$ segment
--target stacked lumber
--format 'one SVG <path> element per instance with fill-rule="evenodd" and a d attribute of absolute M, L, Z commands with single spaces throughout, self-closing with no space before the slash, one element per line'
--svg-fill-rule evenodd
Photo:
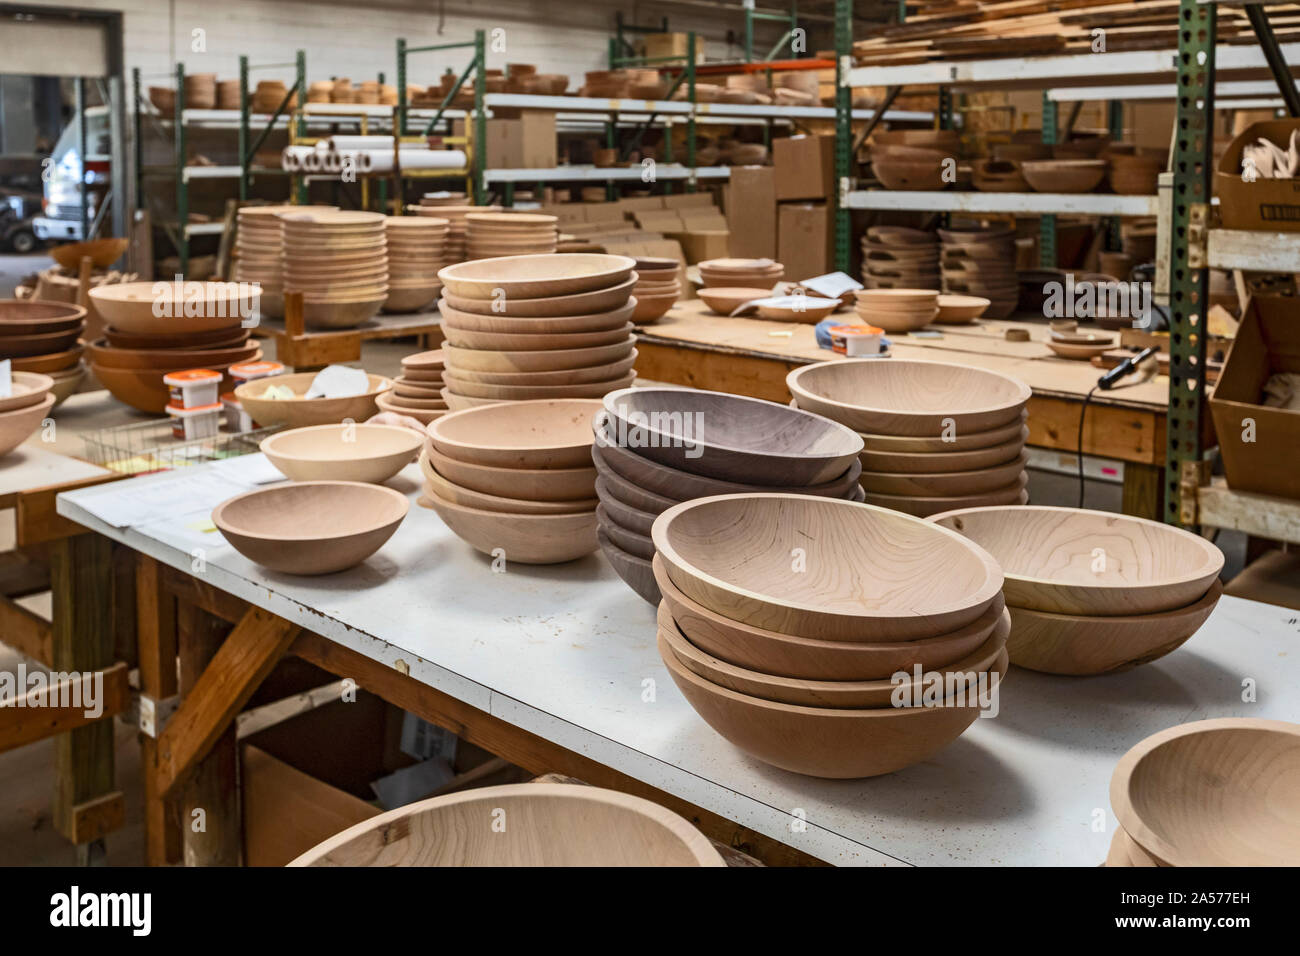
<path fill-rule="evenodd" d="M 854 54 L 858 65 L 897 65 L 933 61 L 1176 48 L 1179 0 L 938 0 L 920 3 L 905 23 L 883 26 L 872 31 L 870 36 L 854 43 Z M 1254 35 L 1242 9 L 1219 6 L 1217 35 L 1220 43 L 1255 43 Z M 1300 3 L 1270 5 L 1269 16 L 1279 41 L 1300 40 Z M 1105 31 L 1099 41 L 1097 30 Z"/>

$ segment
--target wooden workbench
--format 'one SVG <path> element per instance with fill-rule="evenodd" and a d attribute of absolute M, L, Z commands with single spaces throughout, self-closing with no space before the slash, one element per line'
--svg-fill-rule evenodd
<path fill-rule="evenodd" d="M 804 364 L 843 357 L 817 346 L 812 325 L 716 316 L 698 298 L 681 302 L 657 322 L 638 330 L 636 371 L 643 378 L 785 402 L 791 399 L 784 380 L 789 371 Z M 988 321 L 966 326 L 939 326 L 942 338 L 893 337 L 892 353 L 896 358 L 951 362 L 1008 374 L 1026 383 L 1034 391 L 1028 406 L 1029 445 L 1059 451 L 1076 452 L 1080 412 L 1084 398 L 1102 373 L 1089 363 L 1058 358 L 1041 341 L 1048 331 L 1044 322 Z M 1127 513 L 1159 519 L 1162 514 L 1168 392 L 1168 377 L 1161 376 L 1092 395 L 1082 437 L 1084 454 L 1125 462 L 1123 506 Z M 1009 342 L 1004 335 L 1008 328 L 1028 329 L 1030 342 Z"/>

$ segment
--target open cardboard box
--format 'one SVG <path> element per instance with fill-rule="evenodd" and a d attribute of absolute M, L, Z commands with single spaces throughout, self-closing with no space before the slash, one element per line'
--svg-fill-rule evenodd
<path fill-rule="evenodd" d="M 1300 119 L 1282 119 L 1253 124 L 1231 142 L 1222 156 L 1214 178 L 1214 188 L 1219 200 L 1220 224 L 1227 229 L 1250 230 L 1300 231 L 1300 177 L 1287 179 L 1258 178 L 1250 183 L 1243 179 L 1241 164 L 1244 147 L 1262 138 L 1270 140 L 1284 149 L 1288 148 L 1293 130 L 1300 129 Z"/>
<path fill-rule="evenodd" d="M 1273 373 L 1284 372 L 1300 373 L 1300 299 L 1256 296 L 1251 301 L 1209 402 L 1227 482 L 1231 489 L 1300 499 L 1300 464 L 1295 453 L 1300 446 L 1300 412 L 1261 405 L 1264 386 Z"/>

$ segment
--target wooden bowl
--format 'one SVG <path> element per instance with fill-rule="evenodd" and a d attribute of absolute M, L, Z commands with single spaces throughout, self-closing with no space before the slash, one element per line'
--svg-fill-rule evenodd
<path fill-rule="evenodd" d="M 0 412 L 0 456 L 8 454 L 21 444 L 40 427 L 55 403 L 55 396 L 47 393 L 42 399 L 35 403 Z"/>
<path fill-rule="evenodd" d="M 1110 803 L 1118 821 L 1133 840 L 1159 864 L 1175 866 L 1295 866 L 1300 859 L 1300 830 L 1294 810 L 1300 800 L 1300 726 L 1294 723 L 1246 718 L 1222 718 L 1185 723 L 1147 737 L 1121 757 L 1110 782 Z"/>
<path fill-rule="evenodd" d="M 652 559 L 655 553 L 653 543 L 649 536 L 626 528 L 613 519 L 603 504 L 598 504 L 597 509 L 598 526 L 600 533 L 609 538 L 611 542 L 621 550 L 640 559 L 648 561 Z"/>
<path fill-rule="evenodd" d="M 444 301 L 454 309 L 475 314 L 522 318 L 566 317 L 610 312 L 626 305 L 634 290 L 637 278 L 633 276 L 592 290 L 577 293 L 534 298 L 512 297 L 503 296 L 495 299 L 478 299 L 462 296 L 444 289 Z"/>
<path fill-rule="evenodd" d="M 674 502 L 665 502 L 664 509 L 656 508 L 645 510 L 630 503 L 621 500 L 611 492 L 609 484 L 599 476 L 595 483 L 596 492 L 599 500 L 610 517 L 622 527 L 641 535 L 649 537 L 655 520 L 661 511 L 672 506 Z"/>
<path fill-rule="evenodd" d="M 507 402 L 460 411 L 443 417 L 428 428 L 429 441 L 442 456 L 473 464 L 502 468 L 529 469 L 556 469 L 589 468 L 591 464 L 592 418 L 604 407 L 599 400 L 559 399 L 527 402 Z"/>
<path fill-rule="evenodd" d="M 1012 607 L 1013 637 L 1007 648 L 1013 663 L 1034 670 L 1065 675 L 1093 675 L 1123 670 L 1158 659 L 1173 651 L 1199 630 L 1214 609 L 1223 590 L 1217 580 L 1203 596 L 1184 607 L 1144 614 L 1095 616 L 1055 613 Z"/>
<path fill-rule="evenodd" d="M 429 402 L 397 398 L 390 390 L 375 397 L 376 406 L 380 412 L 386 412 L 411 418 L 426 426 L 447 413 L 448 409 L 444 402 Z"/>
<path fill-rule="evenodd" d="M 1090 192 L 1098 186 L 1106 175 L 1107 165 L 1106 160 L 1080 159 L 1055 159 L 1036 161 L 1026 161 L 1021 164 L 1021 171 L 1024 178 L 1035 191 L 1054 193 L 1079 193 Z"/>
<path fill-rule="evenodd" d="M 931 306 L 915 311 L 887 311 L 859 305 L 856 310 L 857 315 L 866 322 L 891 333 L 906 333 L 920 329 L 934 321 L 938 313 L 938 306 Z"/>
<path fill-rule="evenodd" d="M 611 392 L 630 387 L 635 379 L 637 373 L 629 371 L 615 378 L 599 380 L 593 382 L 537 385 L 509 385 L 491 384 L 470 380 L 455 374 L 451 368 L 444 373 L 446 385 L 457 393 L 467 397 L 503 401 L 516 401 L 567 398 L 596 398 Z"/>
<path fill-rule="evenodd" d="M 459 297 L 490 301 L 503 295 L 506 300 L 563 296 L 604 289 L 620 284 L 633 276 L 635 261 L 629 257 L 587 253 L 513 256 L 471 261 L 445 267 L 438 273 L 447 290 Z"/>
<path fill-rule="evenodd" d="M 475 491 L 500 497 L 511 497 L 542 501 L 573 501 L 593 497 L 596 472 L 593 466 L 530 468 L 501 467 L 467 462 L 448 456 L 426 443 L 425 451 L 432 466 L 450 481 Z"/>
<path fill-rule="evenodd" d="M 882 642 L 924 639 L 955 630 L 977 619 L 1000 594 L 1003 573 L 991 556 L 948 529 L 889 511 L 835 499 L 785 494 L 719 496 L 684 502 L 666 511 L 655 521 L 652 537 L 674 583 L 694 600 L 733 620 L 791 635 L 814 635 L 825 640 Z M 792 561 L 799 560 L 806 571 L 792 574 Z M 927 529 L 943 530 L 944 536 L 928 534 Z"/>
<path fill-rule="evenodd" d="M 104 366 L 91 362 L 90 367 L 95 377 L 116 399 L 141 411 L 162 415 L 169 400 L 169 388 L 162 380 L 167 371 L 179 370 L 116 368 Z M 227 373 L 230 366 L 210 364 L 205 368 L 223 373 L 223 380 L 220 387 L 223 392 L 230 388 L 233 383 Z M 247 361 L 254 362 L 261 360 L 261 351 L 259 347 Z"/>
<path fill-rule="evenodd" d="M 917 191 L 924 190 L 943 190 L 947 185 L 944 179 L 944 166 L 942 162 L 929 160 L 873 159 L 872 170 L 877 179 L 888 189 Z"/>
<path fill-rule="evenodd" d="M 92 288 L 88 294 L 95 308 L 108 325 L 121 332 L 158 335 L 207 331 L 215 329 L 237 327 L 256 316 L 259 296 L 238 283 L 208 282 L 149 282 L 145 281 L 102 285 Z"/>
<path fill-rule="evenodd" d="M 679 298 L 679 293 L 675 292 L 664 296 L 656 297 L 647 296 L 634 298 L 636 305 L 632 318 L 635 323 L 644 324 L 649 324 L 656 321 L 668 312 L 675 305 Z"/>
<path fill-rule="evenodd" d="M 752 300 L 764 298 L 771 295 L 771 288 L 743 287 L 721 287 L 701 288 L 696 294 L 714 313 L 721 315 L 729 315 L 737 308 Z"/>
<path fill-rule="evenodd" d="M 637 349 L 629 348 L 624 351 L 625 357 L 605 364 L 578 368 L 543 371 L 503 372 L 489 372 L 463 369 L 457 366 L 447 372 L 452 377 L 446 384 L 455 386 L 459 392 L 461 383 L 468 382 L 486 386 L 547 387 L 584 386 L 623 380 L 632 374 L 637 355 Z M 474 354 L 496 354 L 479 352 Z"/>
<path fill-rule="evenodd" d="M 298 481 L 331 480 L 378 483 L 386 481 L 412 461 L 422 444 L 420 436 L 410 429 L 385 425 L 352 423 L 318 425 L 282 431 L 263 440 L 259 447 L 271 463 L 288 477 Z"/>
<path fill-rule="evenodd" d="M 624 478 L 615 471 L 598 455 L 593 455 L 593 461 L 599 475 L 596 486 L 599 495 L 602 491 L 628 506 L 649 514 L 652 522 L 654 517 L 676 504 L 680 503 L 683 499 L 660 495 L 645 489 Z M 650 534 L 648 526 L 641 533 Z"/>
<path fill-rule="evenodd" d="M 667 466 L 726 481 L 745 481 L 756 484 L 809 485 L 830 481 L 843 474 L 862 449 L 862 440 L 852 431 L 829 420 L 762 400 L 703 390 L 647 387 L 614 391 L 603 398 L 610 435 L 620 444 L 631 444 L 637 454 Z"/>
<path fill-rule="evenodd" d="M 380 310 L 391 313 L 409 313 L 424 310 L 435 302 L 442 287 L 436 283 L 405 287 L 399 287 L 391 283 L 388 294 Z"/>
<path fill-rule="evenodd" d="M 600 549 L 608 562 L 622 580 L 639 596 L 652 605 L 658 605 L 660 598 L 658 588 L 654 580 L 649 561 L 619 547 L 604 530 L 597 528 L 597 538 Z"/>
<path fill-rule="evenodd" d="M 421 351 L 401 358 L 401 364 L 405 374 L 410 375 L 413 370 L 424 371 L 441 371 L 445 366 L 445 354 L 442 349 Z"/>
<path fill-rule="evenodd" d="M 607 331 L 627 326 L 636 308 L 636 302 L 630 299 L 620 306 L 607 311 L 584 315 L 541 317 L 516 317 L 465 312 L 448 305 L 445 299 L 439 305 L 440 312 L 463 330 L 475 332 L 502 333 L 562 333 Z"/>
<path fill-rule="evenodd" d="M 576 560 L 596 550 L 597 519 L 594 511 L 564 514 L 525 514 L 494 512 L 453 503 L 437 494 L 429 494 L 430 504 L 450 530 L 476 550 L 495 557 L 500 551 L 506 561 L 528 564 L 553 564 Z"/>
<path fill-rule="evenodd" d="M 604 463 L 621 477 L 649 492 L 682 501 L 692 498 L 751 492 L 760 493 L 779 491 L 829 497 L 846 497 L 855 486 L 862 467 L 859 461 L 852 462 L 844 473 L 820 484 L 803 486 L 769 486 L 721 480 L 665 465 L 643 456 L 639 452 L 619 445 L 612 440 L 604 422 L 598 420 L 592 424 L 595 435 L 592 458 Z"/>
<path fill-rule="evenodd" d="M 939 472 L 886 472 L 867 470 L 865 466 L 860 479 L 863 488 L 867 493 L 919 496 L 944 496 L 978 494 L 995 491 L 1006 487 L 1016 481 L 1027 464 L 1027 456 L 1019 451 L 1016 457 L 1000 464 L 974 469 Z"/>
<path fill-rule="evenodd" d="M 482 510 L 510 514 L 573 514 L 593 511 L 599 503 L 595 497 L 561 501 L 541 501 L 485 494 L 451 481 L 436 471 L 430 462 L 427 453 L 422 451 L 419 457 L 419 463 L 431 492 L 451 503 Z"/>
<path fill-rule="evenodd" d="M 1073 343 L 1058 341 L 1050 338 L 1044 341 L 1049 349 L 1058 356 L 1066 359 L 1087 361 L 1116 347 L 1116 341 L 1112 338 L 1106 341 L 1090 344 Z"/>
<path fill-rule="evenodd" d="M 1124 615 L 1147 614 L 1185 607 L 1203 597 L 1224 567 L 1224 554 L 1210 541 L 1165 523 L 1113 513 L 1069 508 L 1037 506 L 1029 507 L 978 508 L 933 515 L 931 520 L 966 536 L 992 554 L 1006 572 L 1005 593 L 1010 605 L 1051 612 L 1090 615 Z"/>
<path fill-rule="evenodd" d="M 709 840 L 682 817 L 648 800 L 612 790 L 566 784 L 529 783 L 480 788 L 417 802 L 362 822 L 326 840 L 293 861 L 289 866 L 548 867 L 718 867 L 726 865 Z M 494 833 L 491 823 L 498 818 L 510 821 L 505 829 Z"/>
<path fill-rule="evenodd" d="M 1028 501 L 1028 495 L 1024 488 L 1027 483 L 1027 473 L 1022 472 L 1016 481 L 1001 489 L 964 495 L 938 496 L 901 495 L 864 491 L 865 502 L 921 518 L 925 518 L 946 511 L 965 508 L 1011 505 L 1025 505 Z"/>
<path fill-rule="evenodd" d="M 226 348 L 200 349 L 189 350 L 181 349 L 124 349 L 111 347 L 102 339 L 87 345 L 87 357 L 96 365 L 112 368 L 157 369 L 165 372 L 196 368 L 206 368 L 212 365 L 230 365 L 249 361 L 262 350 L 257 342 Z"/>
<path fill-rule="evenodd" d="M 455 347 L 496 351 L 554 351 L 564 349 L 580 349 L 610 345 L 624 345 L 635 329 L 630 321 L 617 328 L 587 332 L 544 333 L 540 332 L 504 333 L 471 331 L 461 328 L 445 314 L 441 324 L 446 337 L 446 342 Z"/>
<path fill-rule="evenodd" d="M 928 759 L 962 734 L 979 715 L 979 704 L 959 706 L 847 709 L 810 707 L 774 702 L 742 694 L 700 678 L 680 663 L 661 637 L 658 648 L 672 679 L 700 717 L 729 742 L 756 759 L 788 771 L 824 778 L 849 779 L 887 774 Z M 993 671 L 1000 676 L 1006 668 L 1004 650 Z"/>
<path fill-rule="evenodd" d="M 82 242 L 68 243 L 52 247 L 48 253 L 60 266 L 69 271 L 76 272 L 83 257 L 90 256 L 94 268 L 107 269 L 123 255 L 128 247 L 130 239 L 120 238 L 105 238 Z"/>
<path fill-rule="evenodd" d="M 10 359 L 12 368 L 16 371 L 50 374 L 78 366 L 83 350 L 82 345 L 77 345 L 65 351 L 25 357 L 14 357 Z"/>
<path fill-rule="evenodd" d="M 19 371 L 11 371 L 11 394 L 0 399 L 0 413 L 12 411 L 40 404 L 54 386 L 55 380 L 49 375 Z"/>
<path fill-rule="evenodd" d="M 6 357 L 19 358 L 55 353 L 67 350 L 77 342 L 82 330 L 80 325 L 69 330 L 28 334 L 0 334 L 0 353 Z"/>
<path fill-rule="evenodd" d="M 265 487 L 241 494 L 219 504 L 212 513 L 212 521 L 229 543 L 244 557 L 271 570 L 292 574 L 313 575 L 334 573 L 355 566 L 370 557 L 390 538 L 405 517 L 409 506 L 406 496 L 385 486 L 361 482 L 312 480 Z"/>
<path fill-rule="evenodd" d="M 1028 436 L 1028 429 L 1023 427 L 1014 439 L 1000 444 L 961 451 L 943 452 L 895 452 L 877 450 L 870 441 L 860 456 L 865 474 L 869 472 L 909 475 L 922 474 L 956 473 L 993 467 L 1012 461 L 1020 456 Z"/>
<path fill-rule="evenodd" d="M 623 360 L 635 351 L 635 336 L 628 335 L 620 341 L 610 344 L 578 348 L 507 350 L 466 349 L 450 344 L 444 346 L 451 372 L 466 377 L 471 372 L 522 373 L 591 368 L 598 369 Z"/>
<path fill-rule="evenodd" d="M 986 297 L 945 294 L 938 298 L 939 311 L 934 321 L 945 324 L 963 324 L 971 322 L 983 315 L 992 303 Z"/>
<path fill-rule="evenodd" d="M 10 354 L 7 346 L 9 337 L 58 333 L 80 330 L 87 310 L 74 304 L 56 301 L 27 299 L 0 299 L 0 351 Z"/>
<path fill-rule="evenodd" d="M 250 334 L 249 330 L 241 328 L 221 328 L 204 332 L 173 334 L 136 334 L 123 332 L 110 326 L 104 329 L 104 337 L 108 345 L 116 349 L 145 350 L 150 351 L 178 349 L 183 350 L 192 350 L 235 347 L 246 343 Z"/>
<path fill-rule="evenodd" d="M 762 672 L 812 680 L 845 681 L 879 680 L 920 665 L 923 671 L 940 668 L 962 658 L 984 643 L 1003 619 L 1006 604 L 998 597 L 975 621 L 949 633 L 921 640 L 886 642 L 844 642 L 784 634 L 733 621 L 694 601 L 671 582 L 662 558 L 654 556 L 653 573 L 665 604 L 683 635 L 702 650 L 719 659 L 738 666 Z"/>
<path fill-rule="evenodd" d="M 692 644 L 684 635 L 669 613 L 666 603 L 661 601 L 657 616 L 659 639 L 668 645 L 680 663 L 704 680 L 743 694 L 766 700 L 803 706 L 854 709 L 892 707 L 901 693 L 920 693 L 924 686 L 912 672 L 903 677 L 896 673 L 872 680 L 811 680 L 772 674 L 734 665 L 711 655 Z M 944 687 L 956 689 L 962 675 L 968 675 L 973 689 L 978 675 L 989 672 L 1003 653 L 1011 627 L 1011 616 L 1004 609 L 989 638 L 969 654 L 936 670 L 944 676 Z"/>
<path fill-rule="evenodd" d="M 271 385 L 287 387 L 300 396 L 305 394 L 316 373 L 299 373 L 276 376 L 246 383 L 235 388 L 235 395 L 243 408 L 255 421 L 264 426 L 283 424 L 293 427 L 337 423 L 347 419 L 362 422 L 377 413 L 376 397 L 391 388 L 391 380 L 379 375 L 369 375 L 370 388 L 362 395 L 338 398 L 299 398 L 295 400 L 265 399 L 261 397 Z"/>
<path fill-rule="evenodd" d="M 945 427 L 957 434 L 993 429 L 1018 419 L 1032 392 L 1026 384 L 998 373 L 955 364 L 892 359 L 887 362 L 869 359 L 828 361 L 793 369 L 785 380 L 799 407 L 839 421 L 860 432 L 923 437 L 942 436 Z"/>

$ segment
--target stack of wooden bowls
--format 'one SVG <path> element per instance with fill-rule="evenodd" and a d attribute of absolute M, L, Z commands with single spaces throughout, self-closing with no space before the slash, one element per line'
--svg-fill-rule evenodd
<path fill-rule="evenodd" d="M 438 273 L 445 286 L 440 306 L 446 358 L 444 399 L 452 410 L 498 401 L 597 397 L 632 384 L 636 353 L 631 316 L 637 304 L 630 296 L 637 279 L 631 257 L 599 254 L 554 254 L 474 260 L 446 267 Z"/>
<path fill-rule="evenodd" d="M 305 207 L 288 205 L 242 206 L 237 213 L 235 280 L 241 282 L 258 282 L 262 290 L 261 310 L 264 315 L 273 318 L 283 318 L 283 224 L 279 217 L 282 212 L 305 212 Z M 327 210 L 335 207 L 320 207 Z"/>
<path fill-rule="evenodd" d="M 938 301 L 940 294 L 937 290 L 920 288 L 892 288 L 888 289 L 863 289 L 856 292 L 856 314 L 867 323 L 892 333 L 906 333 L 920 329 L 934 321 L 939 313 Z"/>
<path fill-rule="evenodd" d="M 393 389 L 376 397 L 376 405 L 380 410 L 410 417 L 426 425 L 445 414 L 447 406 L 440 393 L 444 386 L 443 373 L 446 359 L 442 350 L 431 350 L 412 354 L 401 359 L 402 374 L 394 380 Z"/>
<path fill-rule="evenodd" d="M 995 319 L 1006 318 L 1015 310 L 1019 295 L 1019 285 L 1016 272 L 1015 228 L 1004 225 L 940 228 L 942 292 L 987 298 L 990 303 L 985 312 L 985 317 Z"/>
<path fill-rule="evenodd" d="M 870 148 L 873 174 L 887 189 L 902 190 L 942 190 L 950 183 L 944 179 L 945 164 L 949 161 L 955 162 L 959 152 L 959 137 L 955 131 L 939 130 L 900 130 L 878 132 L 873 137 Z"/>
<path fill-rule="evenodd" d="M 6 299 L 0 301 L 0 359 L 9 359 L 13 371 L 46 375 L 53 381 L 50 387 L 56 406 L 74 393 L 84 377 L 85 370 L 82 362 L 83 346 L 77 341 L 86 328 L 86 309 L 77 305 L 55 301 Z"/>
<path fill-rule="evenodd" d="M 251 98 L 251 111 L 258 114 L 271 114 L 283 104 L 288 90 L 286 84 L 279 80 L 263 80 L 258 82 Z M 287 105 L 286 109 L 296 105 L 297 97 L 296 92 Z"/>
<path fill-rule="evenodd" d="M 467 249 L 467 215 L 495 212 L 501 212 L 502 206 L 480 206 L 460 204 L 427 204 L 424 199 L 419 206 L 413 207 L 412 211 L 419 216 L 427 216 L 447 220 L 448 228 L 444 252 L 446 261 L 450 264 L 464 261 L 468 258 Z"/>
<path fill-rule="evenodd" d="M 236 79 L 218 81 L 216 87 L 216 108 L 220 110 L 239 110 L 241 105 L 240 96 L 240 81 Z"/>
<path fill-rule="evenodd" d="M 591 419 L 602 407 L 598 400 L 562 400 L 506 402 L 449 413 L 430 424 L 420 460 L 428 502 L 451 530 L 477 550 L 509 563 L 550 564 L 575 560 L 597 549 L 596 471 L 591 462 Z"/>
<path fill-rule="evenodd" d="M 762 400 L 694 389 L 628 388 L 604 397 L 604 413 L 592 424 L 597 438 L 591 452 L 600 476 L 595 489 L 601 501 L 601 548 L 618 574 L 644 599 L 656 604 L 660 597 L 649 563 L 655 549 L 649 536 L 656 516 L 682 501 L 719 494 L 785 492 L 860 500 L 858 455 L 863 443 L 852 431 L 824 418 Z"/>
<path fill-rule="evenodd" d="M 653 257 L 636 257 L 636 269 L 638 280 L 633 291 L 636 301 L 636 306 L 632 318 L 635 323 L 648 324 L 663 316 L 681 296 L 681 286 L 679 277 L 680 263 L 677 259 Z"/>
<path fill-rule="evenodd" d="M 371 319 L 387 300 L 389 290 L 385 215 L 379 213 L 324 210 L 281 213 L 284 241 L 284 290 L 303 292 L 305 318 L 308 325 L 321 328 L 347 328 L 359 325 Z"/>
<path fill-rule="evenodd" d="M 1118 824 L 1105 865 L 1109 867 L 1244 867 L 1248 866 L 1293 867 L 1300 865 L 1300 829 L 1293 809 L 1300 804 L 1300 723 L 1250 718 L 1221 718 L 1184 723 L 1149 736 L 1127 752 L 1117 765 L 1110 783 L 1110 803 Z"/>
<path fill-rule="evenodd" d="M 1011 626 L 1001 597 L 1002 571 L 989 555 L 960 536 L 909 516 L 847 501 L 788 494 L 716 496 L 675 505 L 653 523 L 654 575 L 663 597 L 659 617 L 659 650 L 672 678 L 695 711 L 724 738 L 753 757 L 786 770 L 826 778 L 858 778 L 890 773 L 930 758 L 966 730 L 991 699 L 1008 665 L 1005 645 Z"/>
<path fill-rule="evenodd" d="M 1091 332 L 1080 332 L 1075 322 L 1070 320 L 1063 323 L 1063 327 L 1050 329 L 1046 342 L 1049 349 L 1059 357 L 1075 360 L 1088 361 L 1116 347 L 1118 343 L 1117 336 Z"/>
<path fill-rule="evenodd" d="M 466 215 L 467 235 L 466 258 L 475 259 L 520 255 L 555 253 L 558 238 L 557 217 L 552 215 L 503 212 L 473 212 Z"/>
<path fill-rule="evenodd" d="M 162 378 L 169 373 L 193 369 L 205 369 L 226 373 L 232 365 L 260 360 L 262 349 L 248 338 L 260 297 L 241 283 L 199 282 L 169 283 L 137 282 L 101 286 L 90 291 L 91 300 L 108 324 L 103 338 L 87 347 L 92 373 L 119 400 L 144 412 L 163 414 L 169 399 L 169 389 Z M 224 391 L 234 386 L 227 374 L 220 390 Z"/>
<path fill-rule="evenodd" d="M 217 94 L 216 73 L 211 73 L 185 74 L 184 81 L 184 108 L 189 109 L 212 109 L 216 106 Z"/>
<path fill-rule="evenodd" d="M 937 289 L 940 283 L 939 260 L 940 249 L 938 237 L 935 232 L 898 226 L 873 226 L 866 231 L 861 243 L 863 261 L 862 276 L 864 285 L 869 289 L 910 288 Z"/>
<path fill-rule="evenodd" d="M 784 277 L 784 268 L 782 264 L 766 258 L 749 259 L 745 258 L 725 258 L 701 261 L 698 266 L 703 285 L 707 287 L 758 287 L 770 289 Z"/>
<path fill-rule="evenodd" d="M 40 427 L 56 403 L 56 398 L 51 392 L 55 382 L 50 376 L 33 372 L 11 371 L 10 395 L 0 398 L 0 458 L 15 449 Z"/>
<path fill-rule="evenodd" d="M 1031 391 L 1023 382 L 993 372 L 954 364 L 921 361 L 864 359 L 823 362 L 794 370 L 786 378 L 796 406 L 831 418 L 858 432 L 864 440 L 861 481 L 867 502 L 922 517 L 958 508 L 1027 502 L 1024 444 L 1028 436 L 1024 410 Z"/>
<path fill-rule="evenodd" d="M 962 534 L 990 552 L 1002 565 L 1006 578 L 1004 589 L 1014 628 L 1008 647 L 1013 664 L 1058 674 L 1090 675 L 1124 669 L 1162 657 L 1190 638 L 1207 619 L 1223 591 L 1217 580 L 1225 557 L 1212 542 L 1171 525 L 1113 513 L 1054 507 L 974 507 L 934 515 L 931 520 Z"/>
<path fill-rule="evenodd" d="M 436 273 L 446 264 L 446 246 L 449 221 L 443 218 L 416 216 L 389 216 L 386 220 L 386 232 L 389 284 L 389 292 L 382 308 L 386 312 L 413 312 L 425 309 L 435 301 L 442 287 Z"/>

